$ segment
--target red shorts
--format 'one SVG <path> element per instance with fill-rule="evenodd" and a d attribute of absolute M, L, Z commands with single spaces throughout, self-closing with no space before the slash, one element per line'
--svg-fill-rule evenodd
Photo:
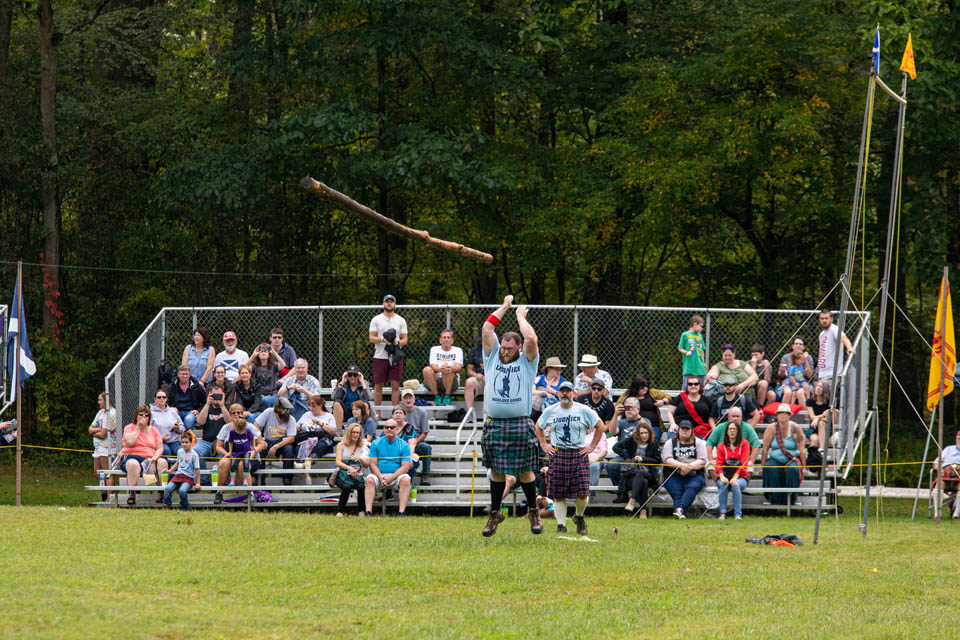
<path fill-rule="evenodd" d="M 404 360 L 399 361 L 392 366 L 389 363 L 389 359 L 385 359 L 373 358 L 373 379 L 374 383 L 383 383 L 389 380 L 401 382 L 403 372 Z"/>

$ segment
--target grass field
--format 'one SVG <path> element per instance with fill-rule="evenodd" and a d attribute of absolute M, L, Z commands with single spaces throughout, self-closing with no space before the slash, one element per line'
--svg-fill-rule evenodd
<path fill-rule="evenodd" d="M 908 501 L 885 500 L 881 527 L 864 542 L 857 531 L 857 500 L 845 500 L 846 515 L 822 520 L 820 545 L 812 546 L 813 517 L 748 517 L 741 522 L 659 517 L 644 521 L 615 517 L 588 517 L 592 542 L 558 539 L 549 520 L 545 535 L 531 536 L 526 520 L 507 520 L 491 540 L 479 536 L 484 520 L 478 517 L 343 518 L 317 514 L 135 511 L 50 506 L 0 507 L 4 544 L 0 546 L 0 589 L 4 618 L 0 638 L 463 638 L 808 637 L 825 635 L 876 637 L 943 636 L 957 627 L 960 525 L 948 521 L 938 526 L 924 516 L 910 523 Z M 746 545 L 744 536 L 794 532 L 808 543 L 797 549 Z M 52 487 L 32 486 L 33 498 L 71 497 L 69 472 L 49 472 Z M 9 505 L 6 473 L 0 498 Z"/>

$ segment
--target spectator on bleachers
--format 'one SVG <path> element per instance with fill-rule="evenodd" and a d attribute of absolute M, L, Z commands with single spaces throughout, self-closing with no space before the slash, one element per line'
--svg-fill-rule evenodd
<path fill-rule="evenodd" d="M 282 380 L 280 389 L 277 393 L 278 397 L 284 397 L 291 402 L 293 419 L 297 420 L 308 411 L 308 399 L 310 395 L 321 393 L 321 386 L 318 379 L 308 373 L 308 362 L 302 358 L 298 358 L 294 364 L 294 370 Z"/>
<path fill-rule="evenodd" d="M 311 457 L 321 458 L 334 452 L 334 445 L 338 432 L 333 414 L 326 410 L 324 398 L 318 394 L 310 394 L 308 402 L 308 411 L 302 415 L 297 424 L 297 433 L 293 442 L 297 445 L 297 458 L 303 460 Z"/>
<path fill-rule="evenodd" d="M 165 388 L 161 387 L 155 392 L 154 403 L 150 405 L 151 413 L 151 425 L 157 428 L 161 435 L 163 442 L 164 456 L 176 456 L 180 446 L 180 436 L 185 430 L 184 425 L 176 408 L 168 405 L 168 395 Z"/>
<path fill-rule="evenodd" d="M 578 402 L 584 404 L 594 410 L 598 415 L 605 425 L 613 418 L 614 412 L 614 405 L 610 398 L 607 397 L 607 389 L 605 381 L 600 377 L 595 377 L 589 389 L 589 393 L 578 398 Z"/>
<path fill-rule="evenodd" d="M 411 479 L 415 478 L 414 474 L 421 464 L 423 469 L 420 474 L 420 486 L 431 486 L 430 474 L 432 465 L 432 446 L 426 441 L 430 432 L 429 418 L 427 412 L 415 405 L 416 399 L 414 391 L 409 389 L 404 389 L 401 394 L 401 405 L 405 412 L 405 420 L 414 426 L 416 434 L 416 440 L 410 444 L 412 453 L 421 459 L 414 464 L 411 474 Z"/>
<path fill-rule="evenodd" d="M 238 374 L 239 366 L 248 362 L 249 356 L 245 351 L 237 348 L 237 341 L 236 334 L 232 331 L 228 331 L 224 333 L 223 340 L 224 350 L 216 354 L 214 362 L 214 367 L 221 365 L 225 366 L 226 377 L 230 382 L 234 381 Z"/>
<path fill-rule="evenodd" d="M 285 376 L 291 369 L 297 358 L 295 351 L 285 340 L 282 328 L 274 327 L 270 332 L 270 343 L 273 352 L 277 357 L 280 368 L 280 377 Z"/>
<path fill-rule="evenodd" d="M 704 341 L 702 333 L 704 321 L 700 315 L 693 315 L 690 320 L 689 329 L 681 334 L 677 348 L 682 357 L 682 375 L 681 390 L 685 390 L 690 376 L 696 376 L 702 385 L 706 371 Z"/>
<path fill-rule="evenodd" d="M 558 391 L 560 384 L 567 381 L 562 374 L 565 367 L 561 362 L 559 358 L 554 356 L 547 359 L 541 373 L 534 382 L 534 398 L 533 402 L 534 414 L 537 415 L 551 405 L 559 402 Z"/>
<path fill-rule="evenodd" d="M 453 345 L 454 339 L 453 331 L 445 328 L 439 335 L 439 344 L 430 348 L 428 365 L 423 368 L 424 385 L 434 394 L 434 405 L 443 406 L 451 404 L 451 396 L 458 388 L 460 381 L 460 373 L 465 365 L 462 348 Z M 442 384 L 443 394 L 440 393 L 439 384 Z"/>
<path fill-rule="evenodd" d="M 117 425 L 116 410 L 105 392 L 101 392 L 98 396 L 99 409 L 88 429 L 89 434 L 93 437 L 93 457 L 95 474 L 99 475 L 99 471 L 109 471 L 111 467 L 111 457 L 118 453 L 113 446 L 115 432 Z M 107 475 L 106 486 L 113 486 L 114 482 L 112 475 Z M 101 500 L 106 502 L 108 498 L 107 492 L 101 492 Z"/>
<path fill-rule="evenodd" d="M 804 340 L 800 337 L 795 337 L 792 342 L 791 350 L 783 355 L 780 360 L 777 375 L 781 382 L 781 388 L 777 390 L 776 397 L 772 397 L 768 394 L 767 402 L 773 402 L 783 398 L 782 393 L 782 381 L 786 379 L 788 370 L 793 362 L 794 354 L 801 355 L 804 368 L 804 378 L 809 382 L 813 381 L 816 365 L 813 358 L 806 350 Z"/>
<path fill-rule="evenodd" d="M 356 423 L 361 425 L 365 438 L 369 443 L 376 437 L 377 425 L 377 421 L 371 414 L 369 404 L 361 399 L 353 402 L 351 409 L 352 417 L 346 421 L 345 426 Z"/>
<path fill-rule="evenodd" d="M 707 464 L 705 442 L 694 435 L 693 424 L 688 420 L 680 420 L 676 434 L 667 440 L 663 450 L 664 473 L 668 475 L 664 485 L 673 500 L 674 516 L 683 520 L 697 493 L 705 486 L 704 469 Z M 689 389 L 693 379 L 691 375 L 687 383 Z"/>
<path fill-rule="evenodd" d="M 202 383 L 209 380 L 213 370 L 216 352 L 210 343 L 210 335 L 207 329 L 203 327 L 197 327 L 193 334 L 192 342 L 184 348 L 181 364 L 189 367 L 191 376 Z"/>
<path fill-rule="evenodd" d="M 128 486 L 136 486 L 139 482 L 141 471 L 148 472 L 152 470 L 159 483 L 159 475 L 168 468 L 166 460 L 162 458 L 163 452 L 163 442 L 159 431 L 154 427 L 150 425 L 151 413 L 149 406 L 144 404 L 137 407 L 134 411 L 133 422 L 125 426 L 123 430 L 120 467 L 126 471 Z M 135 492 L 130 491 L 128 496 L 127 505 L 134 505 L 136 501 Z M 157 503 L 162 502 L 162 493 L 158 492 L 156 498 Z"/>
<path fill-rule="evenodd" d="M 737 383 L 735 391 L 740 394 L 748 394 L 755 395 L 755 386 L 759 379 L 756 372 L 748 362 L 736 358 L 735 349 L 732 344 L 726 344 L 721 347 L 722 354 L 721 360 L 711 367 L 706 376 L 706 380 L 716 380 L 722 375 L 731 375 L 736 379 Z"/>
<path fill-rule="evenodd" d="M 634 431 L 632 437 L 614 446 L 614 452 L 623 460 L 617 494 L 620 502 L 626 502 L 625 510 L 632 512 L 640 505 L 646 505 L 650 489 L 658 488 L 659 470 L 662 462 L 659 444 L 650 425 L 642 421 Z M 640 518 L 647 518 L 647 510 L 643 507 L 639 514 Z"/>
<path fill-rule="evenodd" d="M 783 380 L 780 388 L 782 401 L 789 404 L 799 404 L 804 407 L 809 396 L 809 383 L 806 378 L 805 372 L 806 366 L 803 354 L 798 354 L 791 351 L 791 363 L 787 368 L 786 376 Z"/>
<path fill-rule="evenodd" d="M 638 407 L 638 401 L 632 397 L 626 399 L 622 405 L 618 405 L 614 416 L 607 427 L 610 435 L 617 437 L 617 446 L 632 438 L 635 431 L 641 423 L 647 422 L 639 416 Z M 620 463 L 624 461 L 624 457 L 617 455 L 606 466 L 606 471 L 614 486 L 619 486 L 621 475 L 621 467 Z M 626 503 L 627 497 L 619 495 L 614 499 L 614 503 Z M 616 445 L 612 448 L 616 451 Z"/>
<path fill-rule="evenodd" d="M 294 443 L 297 431 L 297 422 L 291 415 L 293 405 L 287 398 L 281 395 L 274 407 L 266 409 L 257 419 L 255 423 L 261 432 L 268 448 L 266 454 L 267 458 L 282 458 L 282 465 L 285 470 L 292 470 L 295 454 Z M 284 474 L 282 482 L 286 485 L 292 484 L 292 477 L 288 474 Z"/>
<path fill-rule="evenodd" d="M 673 398 L 668 408 L 669 431 L 673 434 L 677 433 L 679 422 L 684 421 L 690 421 L 693 426 L 696 437 L 706 436 L 710 430 L 708 421 L 712 407 L 710 402 L 702 395 L 702 384 L 697 376 L 692 375 L 687 379 L 686 389 Z"/>
<path fill-rule="evenodd" d="M 830 390 L 823 381 L 818 380 L 814 382 L 811 396 L 806 402 L 806 410 L 810 420 L 808 434 L 811 440 L 811 445 L 821 449 L 825 448 L 829 439 L 826 434 L 829 420 Z"/>
<path fill-rule="evenodd" d="M 228 423 L 229 417 L 225 404 L 225 394 L 223 388 L 215 382 L 211 387 L 209 395 L 206 396 L 205 403 L 196 417 L 196 424 L 202 428 L 201 436 L 194 448 L 200 459 L 200 468 L 206 470 L 206 458 L 213 458 L 214 446 L 218 435 L 222 427 Z"/>
<path fill-rule="evenodd" d="M 590 483 L 591 487 L 598 486 L 601 471 L 604 466 L 604 461 L 608 452 L 607 437 L 601 437 L 595 449 L 587 456 L 590 464 Z M 594 433 L 594 426 L 587 431 L 586 437 L 588 442 L 592 441 Z M 591 489 L 590 496 L 595 498 L 595 491 Z"/>
<path fill-rule="evenodd" d="M 264 407 L 274 406 L 281 377 L 280 370 L 285 367 L 272 350 L 271 345 L 265 343 L 258 346 L 250 360 L 247 364 L 252 367 L 252 383 L 260 389 L 261 401 Z"/>
<path fill-rule="evenodd" d="M 589 354 L 583 354 L 582 360 L 576 365 L 582 369 L 575 382 L 575 398 L 578 399 L 590 395 L 592 385 L 594 384 L 595 378 L 600 378 L 604 384 L 603 396 L 607 397 L 609 390 L 613 388 L 613 381 L 611 375 L 606 371 L 599 369 L 600 362 L 595 355 Z"/>
<path fill-rule="evenodd" d="M 171 476 L 163 491 L 162 500 L 165 510 L 172 509 L 172 495 L 175 490 L 179 494 L 181 510 L 189 510 L 188 494 L 191 488 L 198 490 L 200 486 L 199 465 L 199 458 L 193 448 L 195 439 L 191 433 L 186 432 L 181 435 L 181 446 L 178 452 L 176 461 L 170 469 Z"/>
<path fill-rule="evenodd" d="M 229 473 L 236 473 L 236 480 L 230 478 L 227 486 L 233 486 L 238 485 L 249 486 L 253 485 L 252 472 L 252 458 L 254 454 L 254 444 L 257 437 L 256 433 L 250 426 L 242 415 L 231 416 L 231 428 L 227 435 L 227 456 L 230 460 Z"/>
<path fill-rule="evenodd" d="M 755 426 L 762 416 L 752 396 L 736 392 L 737 382 L 733 376 L 726 374 L 722 374 L 718 381 L 722 388 L 723 394 L 715 399 L 711 408 L 709 420 L 711 430 L 719 423 L 727 420 L 726 415 L 731 407 L 739 407 L 751 426 Z"/>
<path fill-rule="evenodd" d="M 368 385 L 360 369 L 355 365 L 349 365 L 342 375 L 340 382 L 334 389 L 332 393 L 332 411 L 338 428 L 342 428 L 345 418 L 349 418 L 352 414 L 352 407 L 354 402 L 361 401 L 368 403 L 373 399 Z"/>
<path fill-rule="evenodd" d="M 759 343 L 754 343 L 751 348 L 751 356 L 748 362 L 757 374 L 758 378 L 755 397 L 758 405 L 763 406 L 767 401 L 767 393 L 770 388 L 771 376 L 772 370 L 770 362 L 765 358 L 765 346 Z"/>
<path fill-rule="evenodd" d="M 389 381 L 391 388 L 391 402 L 394 406 L 399 403 L 400 383 L 403 377 L 404 359 L 391 359 L 387 347 L 401 348 L 407 345 L 408 333 L 406 321 L 396 311 L 396 298 L 391 294 L 386 294 L 382 300 L 383 311 L 371 320 L 369 328 L 369 342 L 376 345 L 373 360 L 374 405 L 382 404 L 382 392 L 383 384 Z M 391 330 L 392 341 L 384 335 Z"/>
<path fill-rule="evenodd" d="M 206 386 L 206 390 L 209 395 L 211 387 L 215 384 L 222 388 L 225 394 L 232 395 L 233 391 L 234 383 L 228 380 L 226 368 L 223 364 L 217 364 L 214 368 L 211 381 Z"/>
<path fill-rule="evenodd" d="M 617 399 L 617 405 L 622 404 L 626 398 L 631 397 L 638 399 L 638 412 L 640 416 L 648 421 L 654 430 L 656 440 L 659 442 L 662 433 L 666 428 L 663 422 L 660 407 L 668 405 L 672 398 L 666 393 L 658 389 L 651 388 L 647 377 L 638 374 L 633 379 L 627 391 Z"/>
<path fill-rule="evenodd" d="M 214 449 L 217 455 L 221 456 L 217 463 L 218 477 L 217 486 L 222 487 L 227 486 L 230 480 L 233 459 L 228 455 L 227 442 L 234 420 L 243 417 L 243 407 L 239 404 L 231 404 L 229 408 L 229 415 L 217 435 Z M 249 474 L 254 475 L 263 465 L 260 456 L 266 449 L 266 444 L 262 438 L 262 434 L 256 425 L 248 422 L 248 429 L 253 435 L 253 450 L 249 459 Z M 216 491 L 213 504 L 220 504 L 223 500 L 223 495 L 221 491 Z M 257 484 L 255 476 L 253 484 Z"/>
<path fill-rule="evenodd" d="M 200 382 L 191 377 L 189 365 L 180 365 L 177 372 L 177 380 L 167 386 L 166 391 L 168 397 L 167 401 L 169 405 L 177 409 L 185 428 L 189 430 L 193 429 L 199 412 L 206 402 L 207 394 Z"/>
<path fill-rule="evenodd" d="M 464 384 L 464 398 L 467 411 L 474 407 L 474 398 L 478 395 L 483 395 L 485 378 L 484 373 L 482 350 L 481 344 L 477 344 L 470 349 L 468 354 L 466 367 L 467 373 L 467 378 Z M 479 337 L 474 341 L 479 343 Z"/>
<path fill-rule="evenodd" d="M 724 431 L 723 440 L 716 446 L 716 462 L 719 514 L 718 519 L 722 520 L 726 518 L 728 493 L 732 495 L 734 514 L 735 521 L 742 519 L 742 491 L 746 488 L 748 480 L 748 469 L 751 458 L 751 443 L 744 438 L 741 429 L 741 422 L 730 419 Z"/>
<path fill-rule="evenodd" d="M 833 322 L 833 313 L 828 309 L 822 309 L 819 314 L 819 322 L 822 329 L 818 337 L 819 345 L 817 364 L 817 379 L 824 381 L 828 388 L 832 388 L 832 381 L 837 352 L 838 335 L 842 341 L 847 354 L 852 357 L 855 353 L 854 347 L 846 335 L 839 336 L 839 329 Z M 839 360 L 839 367 L 842 372 L 843 360 L 842 356 Z"/>
<path fill-rule="evenodd" d="M 244 416 L 247 421 L 253 423 L 264 408 L 261 401 L 261 389 L 253 382 L 251 365 L 244 365 L 240 366 L 238 376 L 231 393 L 226 395 L 226 405 L 240 404 L 244 410 Z"/>
<path fill-rule="evenodd" d="M 938 485 L 942 482 L 941 492 L 945 494 L 951 492 L 956 492 L 960 486 L 960 430 L 956 432 L 955 444 L 944 447 L 939 455 L 932 463 L 935 479 L 932 489 L 935 493 Z M 953 502 L 952 519 L 960 519 L 960 497 L 956 497 Z"/>
<path fill-rule="evenodd" d="M 366 471 L 370 464 L 369 459 L 369 445 L 365 439 L 360 424 L 356 423 L 351 423 L 346 426 L 343 438 L 336 448 L 336 466 L 338 470 L 336 484 L 341 490 L 338 504 L 337 517 L 342 517 L 345 513 L 347 501 L 354 490 L 357 494 L 358 515 L 363 517 L 368 510 L 364 488 Z"/>
<path fill-rule="evenodd" d="M 711 479 L 717 479 L 719 471 L 715 467 L 715 450 L 721 444 L 728 425 L 732 423 L 738 425 L 742 438 L 750 445 L 750 456 L 748 461 L 747 476 L 752 471 L 752 467 L 762 448 L 762 442 L 754 427 L 743 421 L 742 409 L 738 406 L 733 406 L 727 411 L 726 419 L 715 426 L 705 442 L 706 446 L 708 466 L 708 474 Z"/>
<path fill-rule="evenodd" d="M 783 403 L 778 407 L 776 416 L 777 420 L 775 425 L 766 429 L 763 440 L 763 447 L 761 464 L 763 465 L 763 488 L 798 488 L 801 480 L 801 469 L 805 464 L 806 453 L 805 438 L 801 427 L 790 419 L 792 414 L 790 405 Z M 800 504 L 799 497 L 791 497 L 790 493 L 765 493 L 765 504 L 787 505 L 791 500 L 793 504 Z"/>
<path fill-rule="evenodd" d="M 365 503 L 368 515 L 372 515 L 371 510 L 377 490 L 381 487 L 385 489 L 397 489 L 399 502 L 399 515 L 404 516 L 409 497 L 411 482 L 408 472 L 412 465 L 411 452 L 407 442 L 399 438 L 399 425 L 391 418 L 386 421 L 383 435 L 373 441 L 369 449 L 370 471 L 365 480 Z"/>

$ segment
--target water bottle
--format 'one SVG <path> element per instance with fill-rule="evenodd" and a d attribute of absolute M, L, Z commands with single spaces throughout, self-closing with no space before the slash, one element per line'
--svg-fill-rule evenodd
<path fill-rule="evenodd" d="M 98 474 L 99 478 L 99 486 L 104 488 L 105 484 L 105 478 L 106 472 L 103 470 L 99 470 Z"/>

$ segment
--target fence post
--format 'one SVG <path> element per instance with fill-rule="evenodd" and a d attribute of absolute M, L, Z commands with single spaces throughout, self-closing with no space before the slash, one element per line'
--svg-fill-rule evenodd
<path fill-rule="evenodd" d="M 140 364 L 139 377 L 140 399 L 146 398 L 147 391 L 146 386 L 146 379 L 147 365 L 146 361 L 147 357 L 147 342 L 145 338 L 141 340 L 140 347 Z"/>
<path fill-rule="evenodd" d="M 572 363 L 575 368 L 575 363 L 579 361 L 579 309 L 574 305 L 573 312 L 573 361 Z M 576 369 L 573 368 L 569 370 L 575 373 Z"/>
<path fill-rule="evenodd" d="M 318 374 L 317 378 L 323 388 L 325 381 L 323 375 L 323 310 L 318 308 L 318 355 L 317 359 L 318 365 Z"/>
<path fill-rule="evenodd" d="M 446 330 L 451 330 L 451 312 L 449 306 L 446 309 Z"/>
<path fill-rule="evenodd" d="M 197 327 L 197 313 L 195 309 L 192 312 L 192 331 L 195 332 Z M 191 342 L 192 340 L 192 334 L 191 336 Z"/>
<path fill-rule="evenodd" d="M 166 308 L 161 309 L 161 335 L 160 356 L 161 362 L 165 362 L 166 330 Z"/>
<path fill-rule="evenodd" d="M 711 358 L 710 353 L 711 327 L 711 314 L 709 310 L 706 311 L 705 326 L 705 332 L 704 339 L 705 345 L 706 365 L 709 370 L 710 367 Z"/>

